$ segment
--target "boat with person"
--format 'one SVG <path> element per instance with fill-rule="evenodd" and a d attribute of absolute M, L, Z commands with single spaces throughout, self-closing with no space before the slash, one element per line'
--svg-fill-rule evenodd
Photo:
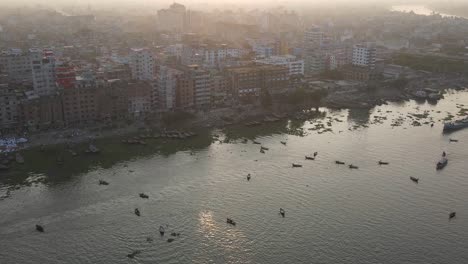
<path fill-rule="evenodd" d="M 302 165 L 301 164 L 293 163 L 292 162 L 292 167 L 295 168 L 302 167 Z"/>
<path fill-rule="evenodd" d="M 148 199 L 150 197 L 148 195 L 144 193 L 141 193 L 139 194 L 140 198 Z"/>
<path fill-rule="evenodd" d="M 411 176 L 410 177 L 410 178 L 413 182 L 418 183 L 419 182 L 419 178 L 418 178 Z"/>
<path fill-rule="evenodd" d="M 132 259 L 137 255 L 142 252 L 139 250 L 134 250 L 136 251 L 131 252 L 133 253 L 127 254 L 127 257 Z"/>
<path fill-rule="evenodd" d="M 109 183 L 107 181 L 103 180 L 99 180 L 99 185 L 109 185 Z"/>
<path fill-rule="evenodd" d="M 337 161 L 336 159 L 335 163 L 340 165 L 344 165 L 346 163 L 338 160 Z"/>
<path fill-rule="evenodd" d="M 305 156 L 305 159 L 308 160 L 315 160 L 315 157 L 307 156 Z"/>
<path fill-rule="evenodd" d="M 444 156 L 437 162 L 436 167 L 436 169 L 439 170 L 443 169 L 448 163 L 448 159 Z"/>
<path fill-rule="evenodd" d="M 358 169 L 359 167 L 352 164 L 351 163 L 348 167 L 351 169 Z"/>
<path fill-rule="evenodd" d="M 279 142 L 284 145 L 287 145 L 287 142 L 283 141 Z"/>
<path fill-rule="evenodd" d="M 451 219 L 455 217 L 456 216 L 456 212 L 451 212 L 449 215 L 449 219 Z"/>
<path fill-rule="evenodd" d="M 140 216 L 140 212 L 138 208 L 137 207 L 134 211 L 135 215 Z"/>
<path fill-rule="evenodd" d="M 379 162 L 378 160 L 378 164 L 381 165 L 389 165 L 389 162 L 385 162 L 380 160 Z"/>
<path fill-rule="evenodd" d="M 229 219 L 228 217 L 226 222 L 231 225 L 235 226 L 236 224 L 236 222 L 230 218 Z"/>
<path fill-rule="evenodd" d="M 164 236 L 165 230 L 163 226 L 160 226 L 159 229 L 160 235 L 163 236 Z"/>
<path fill-rule="evenodd" d="M 282 208 L 280 208 L 279 212 L 282 217 L 285 217 L 285 210 Z"/>
<path fill-rule="evenodd" d="M 44 232 L 45 231 L 43 227 L 44 226 L 38 225 L 35 226 L 35 227 L 38 232 Z"/>

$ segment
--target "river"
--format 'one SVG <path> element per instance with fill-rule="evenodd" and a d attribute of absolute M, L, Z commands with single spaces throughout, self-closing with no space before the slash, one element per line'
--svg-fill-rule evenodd
<path fill-rule="evenodd" d="M 96 142 L 102 150 L 101 155 L 72 157 L 67 155 L 63 166 L 56 165 L 55 158 L 62 151 L 60 147 L 50 147 L 43 153 L 33 150 L 24 153 L 26 163 L 0 174 L 0 196 L 10 190 L 10 196 L 0 200 L 0 263 L 219 263 L 437 263 L 454 264 L 465 263 L 468 258 L 466 247 L 468 243 L 468 175 L 468 130 L 442 135 L 442 120 L 450 114 L 456 116 L 463 107 L 468 107 L 468 93 L 454 91 L 436 105 L 416 102 L 393 103 L 366 110 L 323 110 L 319 118 L 306 121 L 283 121 L 250 128 L 239 126 L 210 131 L 200 131 L 197 137 L 186 141 L 164 140 L 149 140 L 149 146 L 129 146 L 120 144 L 120 139 L 107 139 Z M 443 150 L 448 153 L 449 165 L 441 171 L 434 170 Z M 359 166 L 356 170 L 335 163 L 336 159 Z M 270 149 L 260 154 L 260 146 L 252 143 L 253 138 Z M 181 233 L 171 244 L 167 242 L 171 232 Z M 303 159 L 315 151 L 319 153 L 315 161 Z M 126 257 L 134 250 L 142 251 L 133 260 Z M 45 227 L 44 234 L 34 230 L 38 222 Z M 160 224 L 167 228 L 163 238 L 158 232 Z M 238 224 L 232 227 L 225 222 L 229 216 Z M 99 178 L 108 181 L 108 186 L 98 185 Z M 456 210 L 457 216 L 449 222 L 449 214 Z M 150 199 L 142 199 L 137 195 L 143 191 Z M 302 164 L 303 168 L 291 168 L 293 162 Z M 388 161 L 389 165 L 378 166 L 378 160 Z M 279 208 L 285 208 L 285 218 L 279 215 Z M 410 176 L 419 177 L 419 184 L 412 182 Z M 134 215 L 134 208 L 139 208 L 141 217 Z M 457 138 L 459 143 L 450 143 L 448 138 Z M 243 144 L 241 138 L 250 138 L 249 143 Z M 249 182 L 245 176 L 250 173 L 252 177 Z"/>
<path fill-rule="evenodd" d="M 426 6 L 422 5 L 394 5 L 396 6 L 392 6 L 390 10 L 393 11 L 404 12 L 408 13 L 409 12 L 414 12 L 415 14 L 428 16 L 433 14 L 434 12 L 442 16 L 443 17 L 461 17 L 459 16 L 453 15 L 445 13 L 441 13 L 437 12 Z"/>

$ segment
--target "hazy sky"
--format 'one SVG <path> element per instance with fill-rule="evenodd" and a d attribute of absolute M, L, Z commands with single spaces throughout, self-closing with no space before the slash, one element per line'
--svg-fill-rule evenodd
<path fill-rule="evenodd" d="M 304 5 L 308 6 L 313 5 L 327 5 L 354 4 L 377 4 L 381 5 L 386 4 L 428 4 L 436 2 L 449 3 L 467 3 L 467 0 L 326 0 L 328 1 L 320 0 L 179 0 L 175 2 L 181 3 L 187 6 L 222 6 L 227 4 L 230 5 L 266 6 L 270 6 L 272 7 L 280 5 L 287 6 L 300 6 Z M 175 1 L 171 0 L 13 0 L 0 0 L 0 5 L 17 5 L 32 5 L 39 4 L 47 6 L 56 5 L 78 6 L 83 5 L 100 6 L 107 5 L 116 7 L 117 6 L 128 5 L 163 6 L 167 6 Z"/>

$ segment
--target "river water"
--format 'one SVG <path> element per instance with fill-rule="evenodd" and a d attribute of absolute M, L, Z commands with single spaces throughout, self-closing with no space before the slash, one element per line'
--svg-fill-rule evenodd
<path fill-rule="evenodd" d="M 236 127 L 199 133 L 198 137 L 186 141 L 152 140 L 148 146 L 124 146 L 116 139 L 108 139 L 97 142 L 103 153 L 95 156 L 65 157 L 65 165 L 55 165 L 55 156 L 61 153 L 61 148 L 49 148 L 44 154 L 33 150 L 25 153 L 26 165 L 18 165 L 10 172 L 0 174 L 0 196 L 10 189 L 10 196 L 0 200 L 0 263 L 251 263 L 465 263 L 468 258 L 468 191 L 468 130 L 442 135 L 442 119 L 451 114 L 455 116 L 463 106 L 468 107 L 468 93 L 452 93 L 436 105 L 413 102 L 385 105 L 367 110 L 323 110 L 319 118 L 306 121 L 283 121 L 250 128 Z M 445 169 L 436 172 L 435 165 L 444 149 L 448 153 L 449 163 Z M 264 154 L 259 152 L 259 145 L 241 142 L 241 138 L 255 139 L 270 149 Z M 337 159 L 360 166 L 356 171 L 335 163 Z M 170 232 L 180 232 L 173 243 L 166 242 Z M 158 232 L 159 225 L 166 226 L 166 235 L 161 238 Z M 303 158 L 316 151 L 318 155 L 314 162 Z M 126 257 L 134 250 L 142 250 L 133 260 Z M 237 222 L 236 227 L 225 224 L 228 216 Z M 45 233 L 34 231 L 37 223 L 44 225 Z M 99 178 L 108 181 L 110 186 L 97 185 Z M 390 162 L 389 166 L 378 166 L 379 159 Z M 411 182 L 409 176 L 420 177 L 419 184 Z M 280 207 L 285 209 L 286 215 L 283 219 L 278 213 Z M 332 129 L 315 130 L 318 123 Z M 302 163 L 303 168 L 292 168 L 292 162 Z M 138 198 L 140 192 L 148 193 L 149 199 Z M 449 221 L 448 214 L 457 211 L 457 217 Z M 423 126 L 413 126 L 417 115 Z M 133 213 L 136 207 L 142 212 L 140 218 Z M 448 138 L 457 138 L 459 143 L 450 143 Z M 251 181 L 245 180 L 248 173 L 252 175 Z M 279 141 L 287 141 L 286 147 Z"/>
<path fill-rule="evenodd" d="M 435 11 L 426 6 L 422 5 L 394 5 L 396 6 L 392 6 L 390 10 L 392 11 L 405 12 L 405 13 L 412 12 L 419 15 L 424 15 L 429 16 L 427 15 L 432 15 Z M 436 12 L 438 14 L 442 16 L 443 17 L 460 17 L 458 16 L 444 13 L 440 13 Z"/>

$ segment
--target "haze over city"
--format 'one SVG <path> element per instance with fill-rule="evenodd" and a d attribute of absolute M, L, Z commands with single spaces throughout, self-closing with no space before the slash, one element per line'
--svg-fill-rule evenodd
<path fill-rule="evenodd" d="M 467 179 L 468 135 L 468 2 L 460 0 L 382 1 L 373 0 L 287 1 L 208 0 L 148 1 L 0 0 L 0 213 L 0 263 L 246 263 L 436 263 L 453 264 L 466 263 L 468 236 Z"/>

